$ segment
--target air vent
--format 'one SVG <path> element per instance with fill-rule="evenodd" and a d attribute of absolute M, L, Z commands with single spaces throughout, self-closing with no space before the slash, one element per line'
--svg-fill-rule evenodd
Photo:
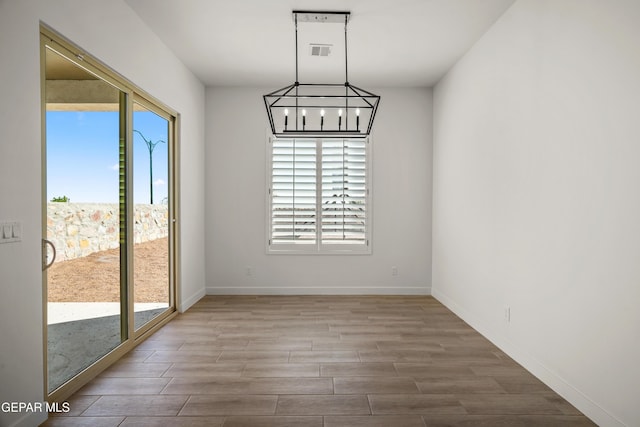
<path fill-rule="evenodd" d="M 311 56 L 328 57 L 331 53 L 331 51 L 332 45 L 328 44 L 310 44 L 310 50 Z"/>

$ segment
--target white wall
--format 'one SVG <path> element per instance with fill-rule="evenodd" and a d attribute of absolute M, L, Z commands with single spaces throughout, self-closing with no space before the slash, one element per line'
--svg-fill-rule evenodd
<path fill-rule="evenodd" d="M 182 177 L 180 190 L 182 195 L 182 297 L 184 308 L 204 294 L 204 238 L 201 232 L 204 222 L 204 87 L 145 26 L 123 1 L 77 0 L 2 0 L 0 4 L 0 152 L 0 220 L 23 221 L 23 240 L 19 243 L 0 245 L 0 402 L 8 401 L 39 402 L 43 400 L 42 279 L 40 264 L 41 214 L 41 142 L 39 20 L 43 21 L 135 83 L 182 114 Z M 30 416 L 0 412 L 0 425 L 36 425 L 45 417 L 41 414 Z"/>
<path fill-rule="evenodd" d="M 638 404 L 640 345 L 640 145 L 639 140 L 640 74 L 640 3 L 634 0 L 518 0 L 434 89 L 434 124 L 433 294 L 603 426 L 640 426 L 640 408 Z M 504 321 L 504 307 L 511 307 L 511 323 Z"/>
<path fill-rule="evenodd" d="M 274 88 L 212 88 L 207 90 L 206 151 L 206 216 L 207 294 L 426 294 L 430 292 L 431 262 L 431 217 L 432 95 L 429 89 L 382 89 L 373 91 L 381 95 L 382 99 L 373 129 L 373 254 L 353 256 L 307 255 L 265 255 L 266 201 L 266 147 L 268 123 L 262 96 Z M 391 277 L 391 266 L 398 267 L 398 277 Z M 244 269 L 248 266 L 253 267 L 253 275 L 247 276 Z"/>

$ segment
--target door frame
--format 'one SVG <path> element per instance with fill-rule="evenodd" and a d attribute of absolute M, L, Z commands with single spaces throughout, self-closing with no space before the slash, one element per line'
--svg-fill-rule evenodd
<path fill-rule="evenodd" d="M 43 330 L 43 379 L 45 400 L 49 402 L 62 402 L 103 371 L 154 333 L 176 316 L 180 302 L 180 226 L 179 167 L 179 132 L 180 114 L 155 98 L 48 26 L 40 22 L 40 71 L 41 93 L 41 182 L 42 235 L 44 239 L 47 235 L 47 202 L 46 109 L 46 49 L 52 49 L 80 67 L 95 75 L 125 93 L 126 99 L 125 145 L 127 158 L 125 176 L 126 182 L 132 183 L 133 166 L 131 161 L 133 152 L 133 101 L 137 102 L 169 119 L 169 164 L 169 249 L 168 253 L 170 290 L 169 295 L 169 308 L 136 331 L 134 322 L 133 275 L 133 185 L 125 185 L 125 199 L 127 240 L 125 246 L 126 260 L 121 261 L 121 268 L 126 269 L 125 276 L 121 280 L 121 288 L 125 293 L 126 310 L 121 310 L 122 324 L 128 326 L 122 331 L 126 338 L 117 347 L 58 388 L 49 393 L 48 386 L 48 344 L 47 335 L 48 324 L 47 307 L 48 301 L 47 272 L 44 268 L 42 272 Z M 46 257 L 43 249 L 43 267 Z"/>

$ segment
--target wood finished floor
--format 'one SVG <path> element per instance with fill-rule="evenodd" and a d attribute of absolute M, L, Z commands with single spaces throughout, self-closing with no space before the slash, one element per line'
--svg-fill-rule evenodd
<path fill-rule="evenodd" d="M 434 299 L 430 297 L 275 296 L 208 296 L 178 317 L 70 398 L 71 413 L 52 417 L 42 426 L 143 427 L 159 426 L 194 427 L 255 427 L 278 426 L 330 427 L 387 426 L 391 427 L 500 426 L 595 426 L 592 422 Z"/>

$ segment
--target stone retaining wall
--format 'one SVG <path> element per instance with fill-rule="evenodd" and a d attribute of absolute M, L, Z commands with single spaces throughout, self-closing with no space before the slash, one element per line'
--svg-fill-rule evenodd
<path fill-rule="evenodd" d="M 119 247 L 119 209 L 117 204 L 60 203 L 51 201 L 48 205 L 47 224 L 47 238 L 52 241 L 56 248 L 58 261 L 68 260 L 85 256 L 95 252 L 102 251 Z M 134 207 L 134 243 L 140 243 L 168 236 L 168 205 L 159 205 L 139 204 Z"/>

